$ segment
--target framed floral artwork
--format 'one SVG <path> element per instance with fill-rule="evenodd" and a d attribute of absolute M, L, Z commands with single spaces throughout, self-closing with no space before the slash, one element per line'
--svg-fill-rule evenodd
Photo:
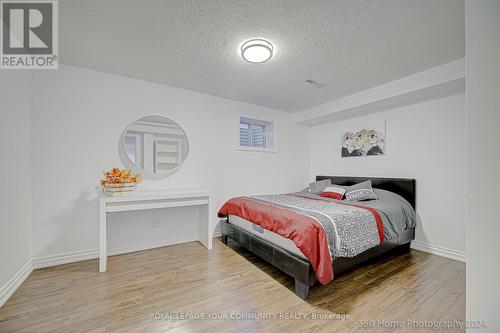
<path fill-rule="evenodd" d="M 366 128 L 356 131 L 348 131 L 344 133 L 341 139 L 341 157 L 357 157 L 362 156 L 385 155 L 385 136 L 381 131 L 374 129 L 367 129 Z"/>

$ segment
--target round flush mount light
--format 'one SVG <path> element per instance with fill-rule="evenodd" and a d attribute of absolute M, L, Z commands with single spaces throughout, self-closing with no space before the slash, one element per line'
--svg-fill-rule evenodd
<path fill-rule="evenodd" d="M 262 63 L 268 61 L 273 55 L 273 45 L 269 42 L 265 40 L 261 39 L 253 39 L 244 43 L 241 48 L 241 54 L 244 59 L 249 62 L 254 63 Z"/>

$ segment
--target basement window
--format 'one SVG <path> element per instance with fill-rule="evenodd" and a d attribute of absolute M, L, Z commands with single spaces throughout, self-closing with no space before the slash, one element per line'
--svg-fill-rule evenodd
<path fill-rule="evenodd" d="M 274 133 L 274 123 L 272 122 L 261 120 L 244 117 L 240 117 L 239 146 L 239 150 L 263 151 L 270 152 L 275 152 Z"/>

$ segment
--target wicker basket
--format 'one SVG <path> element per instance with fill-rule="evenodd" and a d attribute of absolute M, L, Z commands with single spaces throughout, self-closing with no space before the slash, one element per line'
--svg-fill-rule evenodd
<path fill-rule="evenodd" d="M 137 188 L 137 183 L 133 182 L 135 183 L 129 183 L 111 184 L 107 184 L 103 186 L 103 192 L 110 195 L 118 195 L 127 192 L 135 191 Z"/>

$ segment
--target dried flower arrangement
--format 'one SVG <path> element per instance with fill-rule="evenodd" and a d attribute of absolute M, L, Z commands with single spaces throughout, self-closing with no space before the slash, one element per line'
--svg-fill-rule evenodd
<path fill-rule="evenodd" d="M 105 178 L 101 180 L 101 185 L 105 193 L 109 193 L 111 194 L 124 192 L 133 191 L 137 188 L 137 183 L 141 182 L 142 180 L 140 176 L 134 174 L 129 170 L 117 168 L 113 168 L 112 170 L 103 172 Z"/>

